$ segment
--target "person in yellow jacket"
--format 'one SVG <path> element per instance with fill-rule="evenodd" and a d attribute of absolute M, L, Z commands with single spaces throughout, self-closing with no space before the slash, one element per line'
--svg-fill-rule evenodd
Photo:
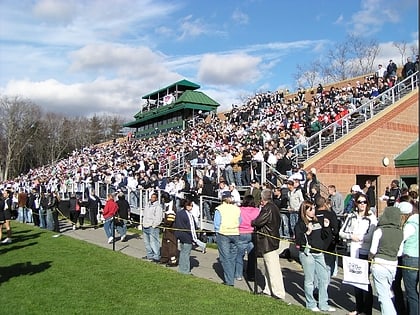
<path fill-rule="evenodd" d="M 223 268 L 224 276 L 224 280 L 223 284 L 231 286 L 234 286 L 235 265 L 239 239 L 239 227 L 241 219 L 240 214 L 240 209 L 237 205 L 233 204 L 230 191 L 224 191 L 222 194 L 222 204 L 215 208 L 214 223 L 214 228 L 217 236 L 216 237 L 220 260 Z"/>

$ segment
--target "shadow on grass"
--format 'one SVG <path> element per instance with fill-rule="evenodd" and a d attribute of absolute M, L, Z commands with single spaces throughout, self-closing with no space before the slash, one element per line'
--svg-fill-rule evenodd
<path fill-rule="evenodd" d="M 15 245 L 12 243 L 13 245 L 7 244 L 9 245 L 2 245 L 0 248 L 0 255 L 1 255 L 13 250 L 18 250 L 22 248 L 25 248 L 29 246 L 37 245 L 37 242 L 33 242 L 23 245 Z"/>
<path fill-rule="evenodd" d="M 32 265 L 32 263 L 31 262 L 19 263 L 9 266 L 5 267 L 0 267 L 0 285 L 5 282 L 14 277 L 16 277 L 24 275 L 32 275 L 46 270 L 51 267 L 51 261 L 46 261 L 48 262 L 43 262 L 37 265 Z"/>

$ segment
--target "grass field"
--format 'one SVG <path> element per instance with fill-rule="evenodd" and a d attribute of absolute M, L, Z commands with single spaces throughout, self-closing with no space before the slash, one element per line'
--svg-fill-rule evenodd
<path fill-rule="evenodd" d="M 207 280 L 180 274 L 172 270 L 87 243 L 66 236 L 54 237 L 54 233 L 26 225 L 13 222 L 13 244 L 0 245 L 0 314 L 216 314 L 309 314 L 310 312 L 301 307 L 286 304 L 274 299 L 251 294 L 245 291 L 221 285 Z"/>

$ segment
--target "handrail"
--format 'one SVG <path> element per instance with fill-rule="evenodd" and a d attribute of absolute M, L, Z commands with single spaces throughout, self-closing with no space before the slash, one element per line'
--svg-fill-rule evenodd
<path fill-rule="evenodd" d="M 328 125 L 324 128 L 313 135 L 307 138 L 307 149 L 305 153 L 305 161 L 327 146 L 332 142 L 334 142 L 354 129 L 351 125 L 351 121 L 356 121 L 361 118 L 364 121 L 360 121 L 356 126 L 357 126 L 371 119 L 381 111 L 380 106 L 390 102 L 388 105 L 394 104 L 409 92 L 412 91 L 418 87 L 419 72 L 417 72 L 412 75 L 399 82 L 394 86 L 388 89 L 366 103 L 361 105 L 357 109 L 334 122 Z M 299 162 L 299 158 L 295 153 L 291 158 L 295 160 L 295 164 Z M 291 148 L 292 152 L 296 152 L 298 145 Z M 324 137 L 325 133 L 332 131 L 329 137 Z"/>

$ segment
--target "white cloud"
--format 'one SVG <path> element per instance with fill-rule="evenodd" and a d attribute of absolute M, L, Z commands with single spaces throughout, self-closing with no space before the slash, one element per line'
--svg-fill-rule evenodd
<path fill-rule="evenodd" d="M 341 14 L 334 22 L 334 24 L 340 25 L 340 23 L 341 25 L 344 19 L 344 16 Z"/>
<path fill-rule="evenodd" d="M 235 86 L 237 85 L 244 84 L 256 81 L 260 78 L 261 74 L 259 68 L 261 62 L 261 58 L 240 53 L 238 54 L 230 54 L 224 55 L 208 54 L 204 55 L 200 63 L 198 71 L 198 78 L 203 82 L 208 84 L 229 85 Z"/>
<path fill-rule="evenodd" d="M 361 2 L 361 9 L 352 16 L 351 20 L 351 24 L 352 28 L 351 32 L 356 35 L 368 36 L 377 33 L 385 23 L 389 24 L 396 23 L 399 19 L 398 8 L 393 6 L 395 5 L 392 2 L 380 0 L 365 0 Z"/>
<path fill-rule="evenodd" d="M 142 46 L 134 47 L 119 44 L 108 43 L 104 44 L 96 44 L 88 45 L 70 54 L 73 61 L 70 67 L 70 71 L 90 71 L 94 73 L 122 76 L 129 78 L 139 78 L 147 76 L 153 76 L 161 74 L 168 74 L 171 72 L 165 66 L 165 55 L 153 51 L 148 47 Z"/>
<path fill-rule="evenodd" d="M 208 32 L 205 27 L 203 23 L 200 19 L 193 19 L 192 15 L 189 15 L 182 20 L 180 24 L 180 30 L 181 34 L 178 39 L 183 40 L 188 38 L 195 37 L 199 36 Z"/>
<path fill-rule="evenodd" d="M 40 0 L 34 5 L 33 10 L 34 16 L 39 19 L 48 23 L 68 24 L 72 21 L 77 10 L 77 4 L 72 1 L 43 0 Z"/>
<path fill-rule="evenodd" d="M 232 17 L 233 21 L 239 24 L 248 24 L 249 20 L 249 19 L 248 15 L 238 9 L 235 9 L 232 15 Z"/>

